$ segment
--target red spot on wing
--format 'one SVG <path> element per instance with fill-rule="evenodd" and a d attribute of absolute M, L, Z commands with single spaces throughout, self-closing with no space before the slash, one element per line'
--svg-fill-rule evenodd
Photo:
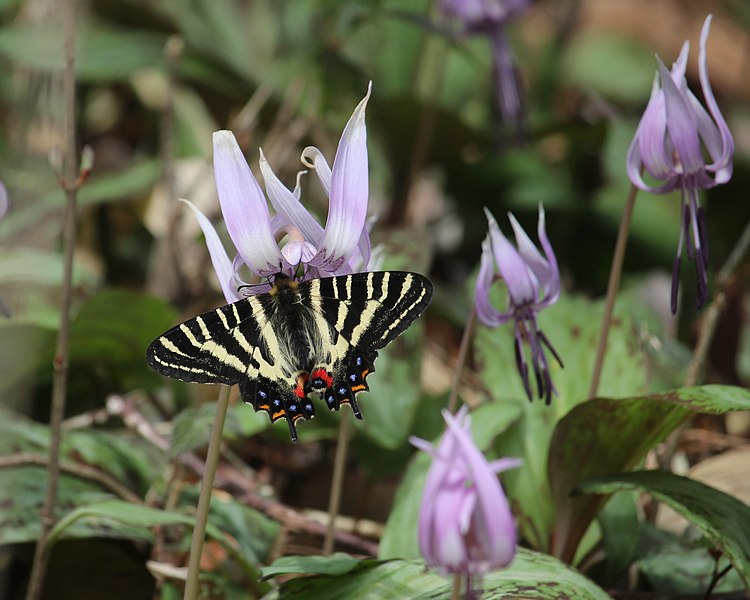
<path fill-rule="evenodd" d="M 324 369 L 320 368 L 312 371 L 310 375 L 313 379 L 319 378 L 325 382 L 326 388 L 330 388 L 333 384 L 333 379 L 331 375 Z"/>

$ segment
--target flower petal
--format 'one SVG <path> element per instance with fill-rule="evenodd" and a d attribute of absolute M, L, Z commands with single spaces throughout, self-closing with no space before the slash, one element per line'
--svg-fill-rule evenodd
<path fill-rule="evenodd" d="M 215 229 L 207 217 L 191 202 L 185 199 L 180 199 L 180 201 L 186 204 L 193 212 L 203 232 L 212 262 L 215 271 L 227 302 L 230 303 L 237 301 L 243 298 L 237 291 L 233 283 L 234 268 L 218 235 Z"/>
<path fill-rule="evenodd" d="M 683 174 L 692 174 L 698 172 L 704 165 L 696 123 L 686 91 L 680 90 L 661 60 L 657 57 L 663 92 L 668 134 L 679 157 Z"/>
<path fill-rule="evenodd" d="M 343 267 L 357 246 L 365 223 L 369 188 L 367 147 L 366 142 L 365 112 L 371 89 L 370 84 L 367 94 L 354 111 L 343 132 L 334 161 L 332 173 L 329 211 L 322 242 L 317 255 L 311 262 L 313 266 L 333 272 Z"/>
<path fill-rule="evenodd" d="M 301 157 L 301 162 L 309 168 L 313 169 L 316 173 L 325 191 L 327 196 L 330 196 L 332 174 L 331 169 L 321 151 L 317 147 L 309 146 L 303 150 Z"/>
<path fill-rule="evenodd" d="M 546 233 L 545 213 L 541 202 L 539 206 L 538 231 L 538 237 L 545 254 L 548 266 L 548 274 L 546 280 L 539 276 L 543 291 L 543 299 L 538 303 L 538 307 L 547 306 L 554 303 L 558 300 L 560 292 L 560 277 L 558 265 L 554 251 L 550 243 Z"/>
<path fill-rule="evenodd" d="M 304 207 L 294 193 L 287 189 L 274 173 L 267 161 L 261 148 L 259 163 L 269 200 L 275 211 L 283 220 L 297 228 L 302 234 L 306 240 L 315 246 L 319 245 L 323 237 L 323 228 L 317 221 Z"/>
<path fill-rule="evenodd" d="M 479 545 L 485 550 L 489 568 L 498 568 L 510 563 L 515 552 L 516 540 L 516 529 L 510 507 L 497 478 L 490 468 L 485 458 L 475 445 L 471 437 L 468 416 L 462 422 L 452 416 L 449 412 L 444 410 L 443 415 L 456 443 L 457 451 L 467 463 L 477 494 L 477 504 L 475 515 L 477 522 L 475 532 L 480 541 Z"/>
<path fill-rule="evenodd" d="M 707 67 L 706 48 L 712 15 L 708 15 L 705 21 L 701 32 L 699 58 L 699 75 L 704 99 L 719 131 L 722 141 L 722 153 L 718 158 L 712 155 L 714 163 L 705 168 L 716 172 L 715 181 L 720 184 L 730 180 L 732 173 L 732 157 L 734 150 L 734 144 L 732 135 L 714 97 L 709 81 Z"/>
<path fill-rule="evenodd" d="M 214 168 L 217 189 L 225 222 L 231 238 L 244 261 L 251 270 L 262 276 L 271 276 L 289 267 L 280 251 L 271 231 L 269 212 L 265 197 L 257 181 L 253 175 L 231 131 L 218 131 L 213 134 L 214 152 Z"/>
<path fill-rule="evenodd" d="M 512 315 L 512 311 L 508 311 L 504 313 L 497 311 L 490 301 L 490 290 L 494 281 L 495 265 L 489 233 L 482 245 L 482 253 L 479 272 L 476 283 L 474 300 L 478 318 L 486 325 L 490 327 L 495 327 L 508 321 Z"/>
<path fill-rule="evenodd" d="M 505 281 L 513 306 L 519 306 L 526 303 L 537 301 L 538 296 L 538 283 L 529 269 L 521 255 L 502 233 L 491 213 L 485 207 L 485 213 L 488 219 L 491 244 L 498 270 Z"/>

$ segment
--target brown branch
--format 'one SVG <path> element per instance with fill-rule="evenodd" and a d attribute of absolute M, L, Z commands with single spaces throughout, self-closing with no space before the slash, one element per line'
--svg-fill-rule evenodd
<path fill-rule="evenodd" d="M 214 487 L 229 490 L 237 500 L 264 513 L 269 517 L 281 523 L 287 530 L 300 531 L 322 537 L 326 535 L 326 525 L 307 517 L 298 511 L 281 503 L 258 494 L 251 481 L 238 469 L 229 463 L 225 467 L 217 472 Z M 138 410 L 134 400 L 126 400 L 119 396 L 112 396 L 107 401 L 107 408 L 113 414 L 123 419 L 124 423 L 153 445 L 163 451 L 169 451 L 169 441 L 158 433 L 153 426 Z M 353 533 L 336 530 L 333 536 L 336 542 L 371 556 L 377 556 L 378 544 Z M 195 453 L 184 453 L 176 460 L 200 478 L 204 476 L 204 463 Z"/>

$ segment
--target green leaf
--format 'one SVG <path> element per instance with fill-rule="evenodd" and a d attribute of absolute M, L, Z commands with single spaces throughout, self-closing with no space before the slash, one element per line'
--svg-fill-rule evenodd
<path fill-rule="evenodd" d="M 684 542 L 675 541 L 664 545 L 657 550 L 638 560 L 636 564 L 642 576 L 648 583 L 649 589 L 666 594 L 694 595 L 699 597 L 705 593 L 712 579 L 717 560 L 705 545 L 688 544 Z M 713 591 L 717 594 L 742 591 L 745 587 L 736 569 L 732 569 L 719 580 Z M 719 557 L 717 570 L 720 571 L 731 564 L 725 557 Z M 616 494 L 613 498 L 631 496 L 634 494 Z"/>
<path fill-rule="evenodd" d="M 269 595 L 268 599 L 347 600 L 351 598 L 381 600 L 397 599 L 424 600 L 450 597 L 453 578 L 441 575 L 425 568 L 425 564 L 418 560 L 405 561 L 401 560 L 382 561 L 362 560 L 357 567 L 340 576 L 320 575 L 289 580 Z M 605 600 L 610 597 L 594 584 L 581 575 L 550 556 L 520 548 L 509 568 L 490 573 L 483 578 L 483 600 L 527 600 L 546 599 Z"/>
<path fill-rule="evenodd" d="M 420 373 L 423 326 L 418 322 L 380 354 L 375 366 L 377 370 L 368 377 L 369 391 L 361 396 L 359 401 L 364 415 L 363 432 L 377 444 L 390 450 L 403 446 L 411 431 L 420 396 Z"/>
<path fill-rule="evenodd" d="M 122 381 L 122 385 L 142 383 L 143 376 L 152 377 L 145 364 L 145 351 L 151 341 L 174 323 L 175 310 L 163 301 L 157 298 L 123 290 L 108 290 L 95 295 L 82 305 L 71 325 L 70 340 L 70 360 L 72 366 L 96 366 L 97 374 L 106 373 L 108 378 Z M 135 376 L 134 382 L 126 380 Z"/>
<path fill-rule="evenodd" d="M 663 471 L 641 471 L 587 480 L 576 488 L 576 493 L 591 494 L 607 494 L 634 489 L 647 492 L 688 519 L 727 556 L 741 576 L 746 587 L 750 588 L 750 507 L 731 496 L 694 480 Z"/>
<path fill-rule="evenodd" d="M 649 450 L 662 440 L 692 411 L 718 414 L 738 410 L 750 410 L 750 391 L 730 386 L 708 385 L 694 388 L 684 388 L 660 394 L 632 398 L 612 399 L 600 398 L 588 401 L 574 408 L 558 423 L 550 444 L 548 462 L 548 474 L 556 509 L 555 543 L 554 554 L 568 561 L 572 560 L 578 543 L 606 499 L 596 496 L 572 498 L 569 492 L 583 480 L 599 475 L 629 470 L 637 466 Z"/>
<path fill-rule="evenodd" d="M 99 175 L 95 171 L 79 192 L 78 199 L 80 205 L 86 205 L 121 201 L 150 189 L 161 173 L 159 161 L 155 160 L 142 160 L 133 163 L 130 167 L 111 173 Z M 50 214 L 60 213 L 64 205 L 64 197 L 61 190 L 55 189 L 46 193 L 42 193 L 34 202 L 21 206 L 16 206 L 3 218 L 3 225 L 0 229 L 0 239 L 11 239 L 21 231 L 38 227 L 40 223 Z"/>
<path fill-rule="evenodd" d="M 208 442 L 216 411 L 216 402 L 204 403 L 196 408 L 192 407 L 182 411 L 173 420 L 173 426 L 170 444 L 170 456 L 174 457 L 182 453 L 205 446 Z M 244 403 L 240 403 L 229 406 L 223 433 L 224 438 L 230 440 L 242 439 L 250 437 L 269 428 L 271 424 L 265 413 L 257 413 L 249 406 Z"/>
<path fill-rule="evenodd" d="M 549 487 L 547 462 L 550 440 L 557 422 L 576 405 L 586 400 L 592 371 L 603 305 L 577 297 L 563 296 L 558 303 L 538 314 L 539 327 L 549 339 L 566 365 L 561 369 L 550 356 L 553 382 L 559 394 L 548 407 L 538 400 L 529 403 L 516 367 L 512 324 L 491 329 L 479 326 L 475 345 L 485 387 L 497 403 L 515 404 L 522 412 L 522 416 L 514 427 L 498 437 L 493 447 L 494 456 L 524 457 L 523 467 L 504 474 L 503 479 L 522 535 L 534 548 L 548 550 L 555 520 L 552 492 Z M 615 396 L 626 396 L 644 392 L 643 382 L 647 380 L 642 354 L 639 349 L 629 303 L 619 302 L 609 340 L 608 355 L 603 374 L 601 388 L 603 393 Z M 494 300 L 497 306 L 503 306 L 505 302 L 503 285 L 493 287 Z"/>
<path fill-rule="evenodd" d="M 432 461 L 430 456 L 423 452 L 417 452 L 412 459 L 400 484 L 379 545 L 379 558 L 416 558 L 420 556 L 417 535 L 417 526 L 425 479 Z M 486 404 L 471 412 L 472 435 L 478 447 L 485 448 L 499 435 L 515 424 L 520 415 L 520 409 L 517 405 L 497 402 Z M 438 437 L 433 443 L 440 441 Z"/>
<path fill-rule="evenodd" d="M 283 574 L 309 574 L 332 575 L 342 575 L 348 573 L 361 563 L 361 559 L 356 559 L 345 553 L 338 552 L 328 556 L 288 556 L 277 559 L 269 566 L 261 569 L 262 578 L 266 579 Z"/>
<path fill-rule="evenodd" d="M 46 470 L 40 466 L 24 466 L 0 469 L 0 545 L 35 541 L 40 533 L 40 523 L 39 516 L 46 489 Z M 96 502 L 112 496 L 103 492 L 99 485 L 62 473 L 59 477 L 55 514 L 60 519 L 65 513 L 84 503 Z M 144 539 L 140 532 L 129 530 L 125 533 L 99 524 L 80 524 L 70 530 L 70 537 L 124 537 L 132 539 Z"/>
<path fill-rule="evenodd" d="M 568 82 L 618 100 L 634 102 L 643 105 L 647 102 L 656 67 L 652 53 L 628 39 L 611 34 L 595 33 L 577 36 L 567 47 L 567 52 L 563 62 L 564 76 Z"/>

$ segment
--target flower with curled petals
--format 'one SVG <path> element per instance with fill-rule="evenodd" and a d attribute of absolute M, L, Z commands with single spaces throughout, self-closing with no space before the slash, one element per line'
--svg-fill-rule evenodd
<path fill-rule="evenodd" d="M 509 565 L 515 553 L 517 540 L 515 523 L 497 474 L 521 464 L 519 459 L 502 459 L 489 463 L 473 442 L 468 410 L 465 406 L 454 416 L 444 409 L 443 416 L 448 427 L 436 448 L 424 440 L 412 437 L 409 442 L 434 457 L 427 475 L 420 508 L 418 527 L 419 548 L 427 563 L 445 573 L 481 576 L 492 570 Z"/>
<path fill-rule="evenodd" d="M 732 135 L 720 111 L 709 82 L 706 60 L 706 46 L 711 20 L 710 14 L 704 22 L 700 39 L 699 62 L 699 77 L 707 111 L 688 87 L 685 75 L 690 43 L 685 42 L 677 60 L 669 71 L 658 57 L 658 80 L 655 79 L 650 100 L 643 114 L 627 156 L 627 172 L 634 185 L 646 191 L 659 194 L 680 190 L 682 198 L 682 224 L 677 252 L 673 265 L 671 300 L 672 313 L 676 312 L 682 249 L 686 246 L 688 259 L 694 260 L 697 274 L 697 307 L 701 307 L 708 298 L 708 245 L 705 213 L 700 203 L 699 190 L 725 183 L 731 178 L 734 147 Z M 654 186 L 650 185 L 642 178 L 642 169 L 661 184 Z"/>
<path fill-rule="evenodd" d="M 357 107 L 345 127 L 331 168 L 317 148 L 306 148 L 303 157 L 316 172 L 329 197 L 329 212 L 324 228 L 300 201 L 299 175 L 295 191 L 290 191 L 276 176 L 260 150 L 260 169 L 266 189 L 266 195 L 251 171 L 233 134 L 228 131 L 216 131 L 213 138 L 215 179 L 222 212 L 228 232 L 237 252 L 234 260 L 230 260 L 212 224 L 195 206 L 185 200 L 195 214 L 203 231 L 212 261 L 227 301 L 232 302 L 241 299 L 244 294 L 264 292 L 269 286 L 249 285 L 239 277 L 238 272 L 244 266 L 261 278 L 268 278 L 280 273 L 301 280 L 350 273 L 368 268 L 370 256 L 369 232 L 365 225 L 369 190 L 365 118 L 365 111 L 370 92 L 369 87 L 367 94 Z"/>
<path fill-rule="evenodd" d="M 544 347 L 548 347 L 561 367 L 562 362 L 544 333 L 537 327 L 536 316 L 539 311 L 557 301 L 560 293 L 560 279 L 556 257 L 546 234 L 544 209 L 539 205 L 538 237 L 545 256 L 541 254 L 512 214 L 509 217 L 515 236 L 517 248 L 513 246 L 503 234 L 491 213 L 485 209 L 489 225 L 489 233 L 484 241 L 479 273 L 475 291 L 475 305 L 478 317 L 486 325 L 492 327 L 514 320 L 515 332 L 515 354 L 518 368 L 528 397 L 533 399 L 523 344 L 528 343 L 537 385 L 538 396 L 549 404 L 555 391 Z M 490 288 L 499 275 L 505 282 L 509 298 L 507 311 L 498 311 L 490 301 Z"/>

